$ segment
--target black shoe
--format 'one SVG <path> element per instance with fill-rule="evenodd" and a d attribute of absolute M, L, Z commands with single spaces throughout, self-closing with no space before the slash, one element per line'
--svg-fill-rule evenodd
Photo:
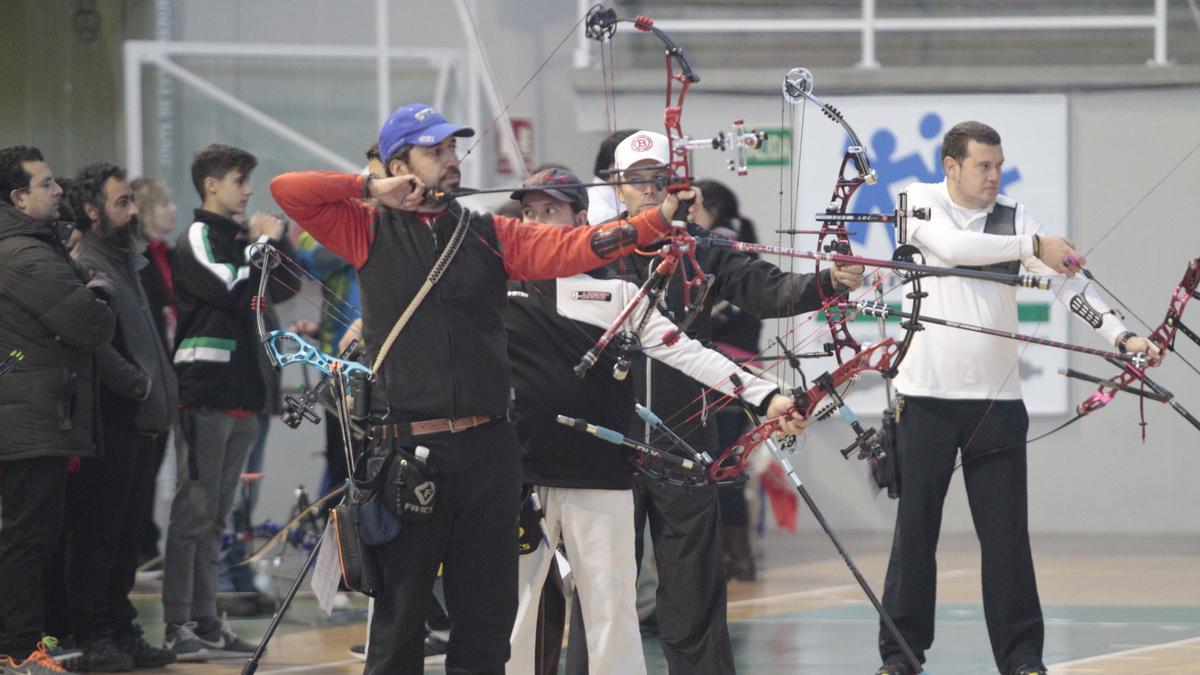
<path fill-rule="evenodd" d="M 133 623 L 129 633 L 116 637 L 117 646 L 131 658 L 136 668 L 159 668 L 176 662 L 177 658 L 174 651 L 156 647 L 148 643 L 142 636 L 143 631 L 140 625 Z"/>
<path fill-rule="evenodd" d="M 875 675 L 915 675 L 914 671 L 908 663 L 888 663 L 883 665 L 876 671 Z"/>
<path fill-rule="evenodd" d="M 356 644 L 349 647 L 349 652 L 350 656 L 361 661 L 366 661 L 367 657 L 365 644 Z"/>
<path fill-rule="evenodd" d="M 1012 675 L 1047 675 L 1048 671 L 1044 666 L 1034 666 L 1022 665 L 1012 671 Z"/>
<path fill-rule="evenodd" d="M 133 658 L 122 650 L 113 638 L 99 638 L 82 643 L 83 654 L 78 663 L 77 667 L 84 671 L 103 672 L 112 672 L 132 670 L 135 665 Z"/>

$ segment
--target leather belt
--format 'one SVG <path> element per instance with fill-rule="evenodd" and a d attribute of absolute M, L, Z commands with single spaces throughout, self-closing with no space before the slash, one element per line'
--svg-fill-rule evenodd
<path fill-rule="evenodd" d="M 457 433 L 501 419 L 497 416 L 468 416 L 453 419 L 445 418 L 399 423 L 372 426 L 372 436 L 384 440 L 394 437 L 419 436 L 446 432 Z"/>

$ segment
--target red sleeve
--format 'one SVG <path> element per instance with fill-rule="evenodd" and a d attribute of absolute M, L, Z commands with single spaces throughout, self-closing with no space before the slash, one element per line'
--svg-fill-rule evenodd
<path fill-rule="evenodd" d="M 523 222 L 519 219 L 502 216 L 493 216 L 494 228 L 502 249 L 505 269 L 510 278 L 521 280 L 538 280 L 570 276 L 598 268 L 608 261 L 630 253 L 639 245 L 648 244 L 662 237 L 669 229 L 669 225 L 659 209 L 654 207 L 632 218 L 594 226 L 568 227 Z M 637 241 L 622 246 L 605 258 L 593 252 L 592 239 L 596 233 L 604 230 L 631 226 L 636 230 Z"/>
<path fill-rule="evenodd" d="M 326 248 L 350 263 L 357 269 L 365 263 L 373 236 L 372 224 L 376 215 L 375 209 L 362 201 L 365 176 L 357 174 L 311 171 L 287 173 L 276 177 L 270 183 L 270 192 L 283 211 Z"/>

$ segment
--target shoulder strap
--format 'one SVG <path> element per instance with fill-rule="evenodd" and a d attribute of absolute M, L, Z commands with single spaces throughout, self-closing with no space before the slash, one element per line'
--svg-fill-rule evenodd
<path fill-rule="evenodd" d="M 464 238 L 470 222 L 470 211 L 461 207 L 459 220 L 453 233 L 445 248 L 433 266 L 424 282 L 405 310 L 397 320 L 386 339 L 381 346 L 379 353 L 372 366 L 372 372 L 378 372 L 383 362 L 401 331 L 427 295 L 440 278 L 459 249 Z"/>

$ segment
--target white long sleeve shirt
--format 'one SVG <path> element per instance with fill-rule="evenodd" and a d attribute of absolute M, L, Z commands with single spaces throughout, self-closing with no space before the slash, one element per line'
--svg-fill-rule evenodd
<path fill-rule="evenodd" d="M 657 311 L 652 311 L 641 339 L 644 354 L 681 372 L 704 385 L 726 394 L 734 394 L 754 406 L 761 406 L 768 396 L 778 391 L 778 387 L 769 381 L 748 373 L 718 351 L 709 348 L 681 333 L 672 345 L 665 344 L 664 339 L 668 333 L 679 331 L 674 323 Z M 637 285 L 618 279 L 599 279 L 584 275 L 558 279 L 556 306 L 559 314 L 570 319 L 606 329 L 639 290 Z M 626 329 L 635 330 L 648 302 L 644 297 L 626 323 Z M 743 386 L 739 392 L 730 377 L 735 374 Z"/>
<path fill-rule="evenodd" d="M 944 181 L 937 184 L 913 184 L 906 189 L 910 206 L 931 208 L 929 221 L 909 220 L 909 242 L 921 250 L 926 264 L 945 267 L 986 265 L 1018 259 L 1030 274 L 1058 277 L 1052 287 L 1055 299 L 1070 311 L 1070 299 L 1081 292 L 1104 319 L 1097 333 L 1111 346 L 1125 328 L 1103 300 L 1090 290 L 1087 280 L 1059 275 L 1033 255 L 1033 236 L 1042 230 L 1026 207 L 1001 194 L 996 203 L 1015 208 L 1015 235 L 996 235 L 984 233 L 985 223 L 994 206 L 973 210 L 954 203 Z M 925 330 L 916 336 L 895 380 L 896 389 L 904 395 L 957 399 L 1021 399 L 1021 385 L 1017 367 L 1019 343 L 1011 339 L 981 334 L 925 323 Z M 924 315 L 1018 333 L 1017 288 L 994 282 L 955 277 L 926 277 L 921 282 L 928 295 L 920 311 Z M 905 310 L 911 309 L 911 301 L 904 299 Z"/>

